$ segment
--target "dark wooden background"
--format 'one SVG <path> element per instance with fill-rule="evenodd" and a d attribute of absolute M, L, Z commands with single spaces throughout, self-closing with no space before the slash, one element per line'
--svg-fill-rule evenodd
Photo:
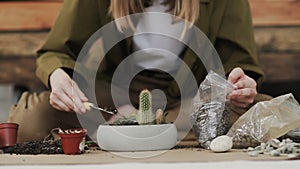
<path fill-rule="evenodd" d="M 255 37 L 260 63 L 266 73 L 266 80 L 262 88 L 262 92 L 275 96 L 291 92 L 295 95 L 299 102 L 300 100 L 300 20 L 300 0 L 249 0 L 253 17 L 253 24 L 255 31 Z M 34 72 L 36 67 L 35 60 L 35 53 L 37 48 L 44 42 L 51 27 L 54 22 L 60 7 L 63 1 L 57 0 L 27 1 L 0 1 L 0 84 L 12 84 L 27 87 L 31 91 L 40 91 L 44 89 L 43 85 L 39 81 L 35 76 Z"/>

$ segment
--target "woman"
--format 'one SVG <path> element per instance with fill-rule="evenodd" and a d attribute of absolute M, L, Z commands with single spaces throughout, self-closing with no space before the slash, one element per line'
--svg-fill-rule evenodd
<path fill-rule="evenodd" d="M 19 104 L 12 109 L 9 121 L 20 123 L 19 136 L 18 142 L 41 139 L 48 133 L 51 128 L 58 127 L 67 128 L 80 126 L 74 113 L 66 113 L 68 112 L 87 113 L 83 103 L 89 100 L 81 89 L 71 78 L 76 60 L 83 45 L 93 33 L 109 22 L 127 15 L 145 11 L 163 9 L 163 12 L 177 16 L 186 20 L 198 27 L 205 33 L 219 54 L 229 81 L 238 87 L 230 96 L 230 101 L 234 110 L 230 116 L 233 123 L 254 101 L 257 96 L 257 85 L 261 84 L 264 74 L 257 64 L 250 11 L 247 1 L 233 0 L 168 0 L 164 1 L 158 0 L 88 0 L 65 0 L 55 24 L 52 29 L 46 42 L 38 52 L 37 67 L 36 74 L 51 91 L 38 94 L 24 93 Z M 133 43 L 121 42 L 112 48 L 107 54 L 103 72 L 110 77 L 122 59 L 131 53 L 133 48 L 138 47 L 142 42 L 136 38 Z M 165 91 L 168 99 L 167 109 L 175 110 L 180 97 L 178 93 L 168 93 L 170 87 L 175 87 L 168 76 L 162 73 L 163 78 L 157 83 L 153 82 L 153 78 L 147 71 L 137 76 L 137 83 L 132 89 L 140 88 L 140 79 L 150 80 L 152 86 L 145 86 L 151 88 L 158 87 Z M 99 80 L 99 89 L 98 94 L 105 97 L 99 98 L 101 106 L 113 106 L 109 90 L 110 86 Z M 207 74 L 200 60 L 196 60 L 189 64 L 199 84 Z M 180 53 L 184 61 L 190 62 L 195 55 L 186 48 L 180 47 Z M 117 23 L 117 27 L 121 34 L 124 29 L 136 29 L 129 23 Z M 134 106 L 136 106 L 137 91 L 133 91 L 131 97 Z M 131 111 L 137 107 L 124 105 L 120 110 Z M 162 72 L 153 72 L 149 73 L 159 74 Z M 25 119 L 30 116 L 30 122 Z"/>

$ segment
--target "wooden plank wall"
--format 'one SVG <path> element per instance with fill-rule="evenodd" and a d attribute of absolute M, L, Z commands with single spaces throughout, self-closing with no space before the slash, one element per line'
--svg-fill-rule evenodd
<path fill-rule="evenodd" d="M 62 0 L 38 0 L 36 1 L 0 1 L 0 30 L 34 30 L 49 29 L 54 22 L 60 8 L 62 4 Z M 249 0 L 251 9 L 252 9 L 253 22 L 255 26 L 300 26 L 300 15 L 298 11 L 300 8 L 300 0 Z"/>
<path fill-rule="evenodd" d="M 249 0 L 251 9 L 252 9 L 253 22 L 255 26 L 299 26 L 300 24 L 300 16 L 299 12 L 300 2 L 299 0 Z"/>
<path fill-rule="evenodd" d="M 1 1 L 0 4 L 0 83 L 11 84 L 28 87 L 32 91 L 40 91 L 44 90 L 44 87 L 35 75 L 36 64 L 35 61 L 35 52 L 44 42 L 51 27 L 55 21 L 62 3 L 62 0 L 27 0 L 25 1 Z"/>
<path fill-rule="evenodd" d="M 10 83 L 26 85 L 33 91 L 38 91 L 44 89 L 36 77 L 34 73 L 35 67 L 35 51 L 43 43 L 47 36 L 49 30 L 53 24 L 60 8 L 62 4 L 62 0 L 45 0 L 41 1 L 0 1 L 0 83 Z M 266 82 L 272 83 L 290 81 L 299 81 L 300 73 L 300 62 L 299 58 L 300 50 L 300 14 L 298 11 L 300 8 L 300 0 L 249 0 L 253 18 L 253 22 L 255 30 L 255 38 L 258 50 L 259 58 L 260 63 L 266 73 Z"/>
<path fill-rule="evenodd" d="M 7 30 L 11 31 L 16 30 L 21 30 L 23 31 L 28 30 L 32 31 L 37 30 L 49 29 L 53 24 L 56 18 L 62 3 L 63 2 L 55 0 L 49 1 L 6 1 L 0 2 L 0 30 Z"/>
<path fill-rule="evenodd" d="M 288 81 L 295 80 L 299 79 L 300 75 L 300 60 L 298 59 L 300 54 L 300 14 L 298 11 L 300 8 L 300 0 L 250 0 L 250 6 L 252 10 L 253 21 L 255 28 L 255 39 L 257 46 L 258 51 L 259 59 L 263 68 L 266 73 L 266 81 L 272 82 L 281 81 Z"/>

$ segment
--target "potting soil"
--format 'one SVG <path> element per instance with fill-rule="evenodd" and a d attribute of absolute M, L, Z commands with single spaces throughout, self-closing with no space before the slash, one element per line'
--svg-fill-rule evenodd
<path fill-rule="evenodd" d="M 63 154 L 63 151 L 61 146 L 61 142 L 62 141 L 58 140 L 54 142 L 44 141 L 33 141 L 16 144 L 14 146 L 2 148 L 2 149 L 4 153 L 17 154 L 58 154 Z"/>

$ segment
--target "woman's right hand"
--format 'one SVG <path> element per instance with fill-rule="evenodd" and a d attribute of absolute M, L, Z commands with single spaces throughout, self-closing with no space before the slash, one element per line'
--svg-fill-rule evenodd
<path fill-rule="evenodd" d="M 51 90 L 50 99 L 50 105 L 56 109 L 63 111 L 71 112 L 73 111 L 79 113 L 85 113 L 86 111 L 85 106 L 84 108 L 83 102 L 84 102 L 88 101 L 87 97 L 84 94 L 79 88 L 77 84 L 73 81 L 65 71 L 59 68 L 58 67 L 50 76 L 50 83 L 52 91 Z"/>

